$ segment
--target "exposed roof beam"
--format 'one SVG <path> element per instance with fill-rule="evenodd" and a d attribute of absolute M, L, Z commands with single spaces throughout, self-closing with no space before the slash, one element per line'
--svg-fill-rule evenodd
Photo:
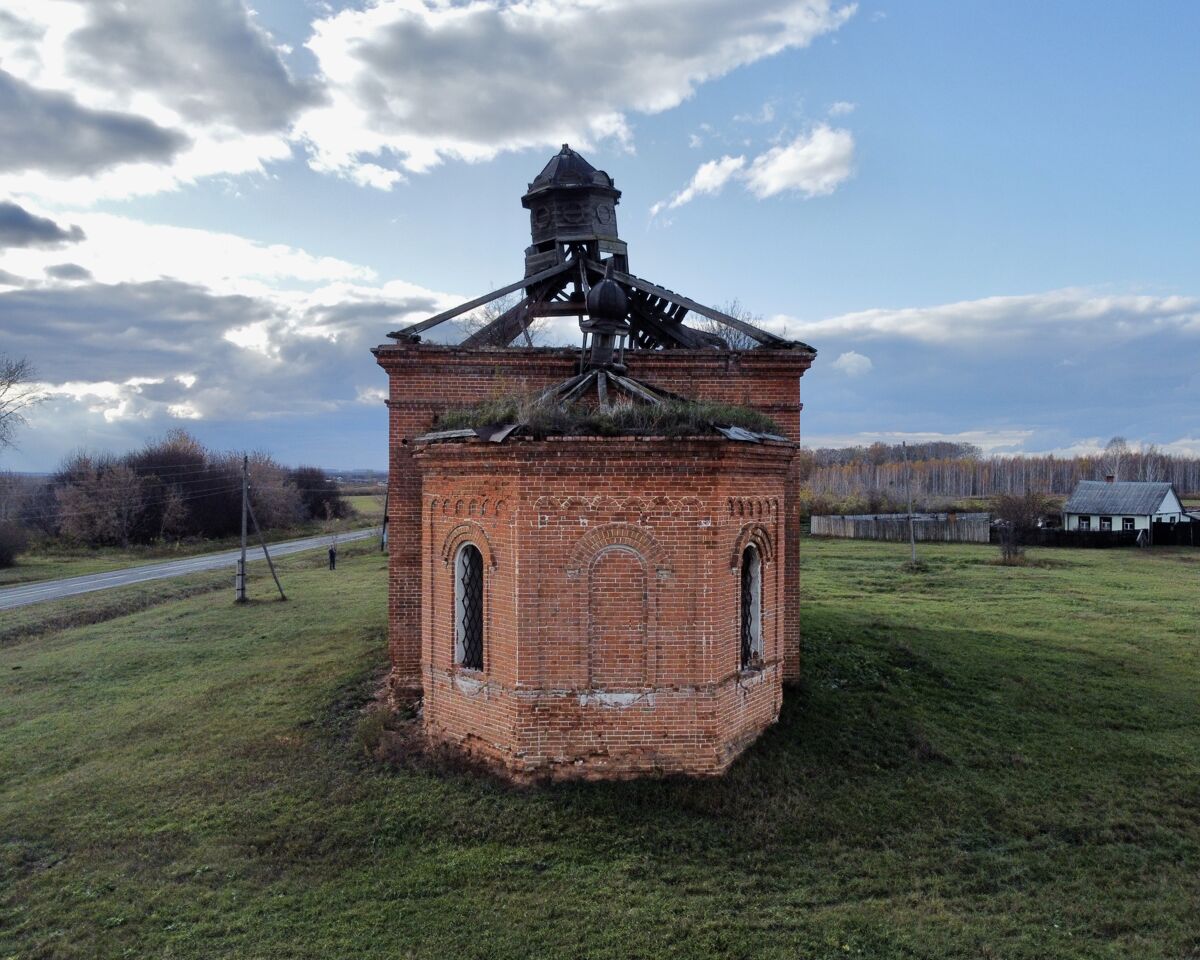
<path fill-rule="evenodd" d="M 422 321 L 388 334 L 389 338 L 404 339 L 423 332 L 437 325 L 490 302 L 507 294 L 523 288 L 528 288 L 575 267 L 574 262 L 569 260 L 498 289 Z"/>
<path fill-rule="evenodd" d="M 798 341 L 790 341 L 777 336 L 713 308 L 708 307 L 689 298 L 632 275 L 619 271 L 614 271 L 613 278 L 619 282 L 631 286 L 640 291 L 656 296 L 725 325 L 741 331 L 762 345 L 773 347 L 799 347 L 811 350 L 809 346 Z M 589 261 L 589 268 L 602 273 L 604 268 L 594 261 Z"/>
<path fill-rule="evenodd" d="M 630 311 L 635 315 L 640 326 L 665 347 L 677 346 L 687 349 L 702 349 L 710 345 L 689 328 L 681 324 L 672 324 L 657 315 L 647 304 L 632 298 L 629 302 Z"/>

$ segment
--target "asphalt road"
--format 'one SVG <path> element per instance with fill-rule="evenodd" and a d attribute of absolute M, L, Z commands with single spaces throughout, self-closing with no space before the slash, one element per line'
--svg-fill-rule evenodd
<path fill-rule="evenodd" d="M 0 589 L 0 610 L 158 579 L 171 578 L 224 567 L 230 567 L 231 586 L 240 548 L 176 560 L 142 565 L 90 575 L 31 583 Z M 327 534 L 268 545 L 273 559 L 302 551 L 328 547 L 329 538 Z M 378 527 L 337 534 L 339 542 L 356 541 L 378 535 Z M 264 561 L 261 547 L 248 545 L 247 560 Z"/>

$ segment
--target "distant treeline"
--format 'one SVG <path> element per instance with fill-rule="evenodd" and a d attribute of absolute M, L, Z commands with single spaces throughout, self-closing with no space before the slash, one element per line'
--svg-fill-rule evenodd
<path fill-rule="evenodd" d="M 210 451 L 184 431 L 175 431 L 137 451 L 120 457 L 79 453 L 70 456 L 49 479 L 0 477 L 0 519 L 46 536 L 89 545 L 124 545 L 190 538 L 210 539 L 229 536 L 241 531 L 242 454 Z M 312 519 L 338 519 L 351 512 L 336 483 L 317 467 L 287 469 L 263 453 L 250 454 L 248 474 L 253 510 L 263 529 L 291 526 Z"/>
<path fill-rule="evenodd" d="M 1151 447 L 1135 449 L 1116 437 L 1102 454 L 1072 457 L 1038 456 L 983 456 L 978 448 L 970 444 L 936 443 L 910 445 L 907 450 L 913 499 L 921 507 L 938 508 L 955 501 L 1031 492 L 1060 497 L 1068 496 L 1081 480 L 1103 479 L 1109 474 L 1123 480 L 1170 481 L 1181 496 L 1200 494 L 1200 458 L 1163 454 Z M 813 512 L 882 512 L 903 507 L 905 500 L 904 450 L 898 445 L 876 444 L 866 447 L 805 450 L 800 458 L 805 499 Z"/>

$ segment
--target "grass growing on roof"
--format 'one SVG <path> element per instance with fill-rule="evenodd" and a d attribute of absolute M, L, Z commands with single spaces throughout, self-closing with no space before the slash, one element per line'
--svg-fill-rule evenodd
<path fill-rule="evenodd" d="M 1000 568 L 989 546 L 921 545 L 923 572 L 904 572 L 907 545 L 852 540 L 803 543 L 804 684 L 786 695 L 782 719 L 721 779 L 575 785 L 520 791 L 474 776 L 382 768 L 366 760 L 354 731 L 359 710 L 385 660 L 386 562 L 367 551 L 324 571 L 315 555 L 284 579 L 291 601 L 232 605 L 228 591 L 162 603 L 131 615 L 0 649 L 0 957 L 352 958 L 818 958 L 1065 958 L 1192 957 L 1200 945 L 1200 705 L 1200 550 L 1035 551 L 1042 566 Z"/>
<path fill-rule="evenodd" d="M 434 430 L 466 429 L 522 422 L 532 436 L 652 436 L 679 437 L 711 434 L 713 425 L 735 426 L 766 433 L 778 433 L 779 429 L 773 420 L 765 414 L 747 407 L 710 401 L 668 400 L 658 405 L 628 402 L 620 402 L 606 409 L 581 403 L 561 405 L 554 401 L 537 402 L 536 398 L 506 397 L 445 411 L 436 419 Z"/>

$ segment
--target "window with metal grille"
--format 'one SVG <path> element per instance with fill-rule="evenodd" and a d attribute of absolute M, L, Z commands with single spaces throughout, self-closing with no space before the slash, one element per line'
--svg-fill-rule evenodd
<path fill-rule="evenodd" d="M 472 544 L 464 544 L 457 553 L 455 568 L 455 588 L 456 610 L 455 651 L 456 661 L 466 669 L 483 670 L 483 559 L 479 549 Z"/>
<path fill-rule="evenodd" d="M 752 545 L 746 547 L 742 555 L 740 600 L 741 604 L 741 625 L 740 666 L 744 669 L 754 664 L 762 655 L 761 610 L 761 561 L 758 550 Z"/>

